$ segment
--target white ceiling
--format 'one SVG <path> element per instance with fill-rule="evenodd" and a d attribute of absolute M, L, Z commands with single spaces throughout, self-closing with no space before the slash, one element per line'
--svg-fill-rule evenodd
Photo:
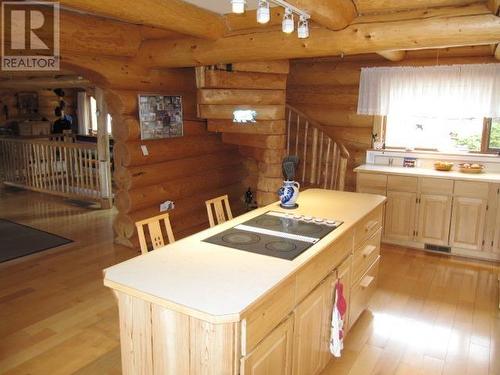
<path fill-rule="evenodd" d="M 183 0 L 192 4 L 210 11 L 221 14 L 226 14 L 231 12 L 231 7 L 230 0 Z M 249 10 L 256 9 L 257 7 L 258 0 L 247 0 L 246 9 Z"/>

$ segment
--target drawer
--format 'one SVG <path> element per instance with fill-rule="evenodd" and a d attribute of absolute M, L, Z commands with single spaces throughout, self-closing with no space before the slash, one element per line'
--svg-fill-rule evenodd
<path fill-rule="evenodd" d="M 371 237 L 378 229 L 382 227 L 382 216 L 383 206 L 381 205 L 371 212 L 364 218 L 355 226 L 354 239 L 354 249 L 360 245 L 367 239 Z"/>
<path fill-rule="evenodd" d="M 384 195 L 386 194 L 387 180 L 387 176 L 382 174 L 362 173 L 357 173 L 357 192 L 362 193 L 367 193 Z"/>
<path fill-rule="evenodd" d="M 349 320 L 351 328 L 364 310 L 366 309 L 371 298 L 376 289 L 378 278 L 378 272 L 380 255 L 361 279 L 352 286 L 350 299 L 351 303 Z"/>
<path fill-rule="evenodd" d="M 423 194 L 432 194 L 445 195 L 449 195 L 453 194 L 453 189 L 454 185 L 453 180 L 433 178 L 420 178 L 420 192 Z"/>
<path fill-rule="evenodd" d="M 402 176 L 388 176 L 387 185 L 387 190 L 399 191 L 404 192 L 417 192 L 418 186 L 418 177 Z"/>
<path fill-rule="evenodd" d="M 296 304 L 304 298 L 331 272 L 340 265 L 341 262 L 352 253 L 353 247 L 353 231 L 348 231 L 337 240 L 331 244 L 301 269 L 298 272 L 296 276 Z"/>
<path fill-rule="evenodd" d="M 353 282 L 357 282 L 364 275 L 380 254 L 380 245 L 382 229 L 379 229 L 376 233 L 363 244 L 354 251 L 353 264 L 353 273 L 352 271 L 353 279 L 352 277 Z"/>
<path fill-rule="evenodd" d="M 295 305 L 294 301 L 295 277 L 291 277 L 286 281 L 280 285 L 260 302 L 250 308 L 242 314 L 242 331 L 241 335 L 242 339 L 242 355 L 246 355 L 280 323 L 293 309 Z"/>
<path fill-rule="evenodd" d="M 455 195 L 463 197 L 480 198 L 487 199 L 489 192 L 489 184 L 484 182 L 460 181 L 455 181 L 454 194 Z"/>

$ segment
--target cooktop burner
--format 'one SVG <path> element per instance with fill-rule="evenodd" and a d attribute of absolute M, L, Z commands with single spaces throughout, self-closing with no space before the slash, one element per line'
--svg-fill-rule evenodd
<path fill-rule="evenodd" d="M 237 232 L 235 233 L 231 233 L 227 234 L 222 237 L 222 241 L 227 243 L 230 244 L 244 244 L 246 245 L 255 243 L 259 242 L 261 238 L 257 235 L 252 233 L 242 232 Z"/>
<path fill-rule="evenodd" d="M 294 215 L 286 213 L 269 211 L 223 232 L 217 234 L 204 240 L 206 242 L 246 251 L 285 259 L 292 260 L 339 226 L 343 223 L 340 221 Z"/>

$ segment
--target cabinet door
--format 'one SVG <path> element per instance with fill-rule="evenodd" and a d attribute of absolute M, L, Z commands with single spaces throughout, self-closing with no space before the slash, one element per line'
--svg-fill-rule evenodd
<path fill-rule="evenodd" d="M 291 374 L 291 362 L 293 331 L 293 317 L 290 317 L 273 331 L 259 344 L 255 348 L 249 355 L 242 359 L 242 367 L 244 375 L 287 375 Z"/>
<path fill-rule="evenodd" d="M 332 305 L 330 301 L 333 297 L 333 277 L 330 276 L 298 305 L 295 311 L 294 337 L 293 348 L 293 375 L 310 375 L 317 374 L 322 370 L 328 359 L 328 341 L 326 333 L 328 312 L 328 308 Z"/>
<path fill-rule="evenodd" d="M 443 195 L 422 194 L 420 197 L 418 220 L 418 242 L 447 246 L 448 244 L 449 236 L 452 200 L 451 196 Z"/>
<path fill-rule="evenodd" d="M 453 202 L 452 218 L 450 238 L 450 246 L 473 250 L 481 250 L 485 226 L 486 208 L 487 205 L 486 200 L 477 198 L 459 197 L 454 197 Z"/>
<path fill-rule="evenodd" d="M 385 228 L 384 235 L 386 239 L 403 240 L 412 240 L 414 236 L 415 225 L 416 193 L 388 191 L 387 194 L 387 201 L 385 215 Z"/>
<path fill-rule="evenodd" d="M 500 254 L 500 186 L 497 190 L 496 217 L 494 223 L 493 237 L 492 248 L 492 252 L 495 253 Z"/>

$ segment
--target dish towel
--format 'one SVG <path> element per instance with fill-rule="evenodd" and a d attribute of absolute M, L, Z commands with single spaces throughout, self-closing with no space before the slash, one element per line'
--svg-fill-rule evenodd
<path fill-rule="evenodd" d="M 340 357 L 343 346 L 344 332 L 343 328 L 344 322 L 344 318 L 347 308 L 347 304 L 343 294 L 343 284 L 338 280 L 335 287 L 335 297 L 333 306 L 331 326 L 330 351 L 334 357 Z"/>

